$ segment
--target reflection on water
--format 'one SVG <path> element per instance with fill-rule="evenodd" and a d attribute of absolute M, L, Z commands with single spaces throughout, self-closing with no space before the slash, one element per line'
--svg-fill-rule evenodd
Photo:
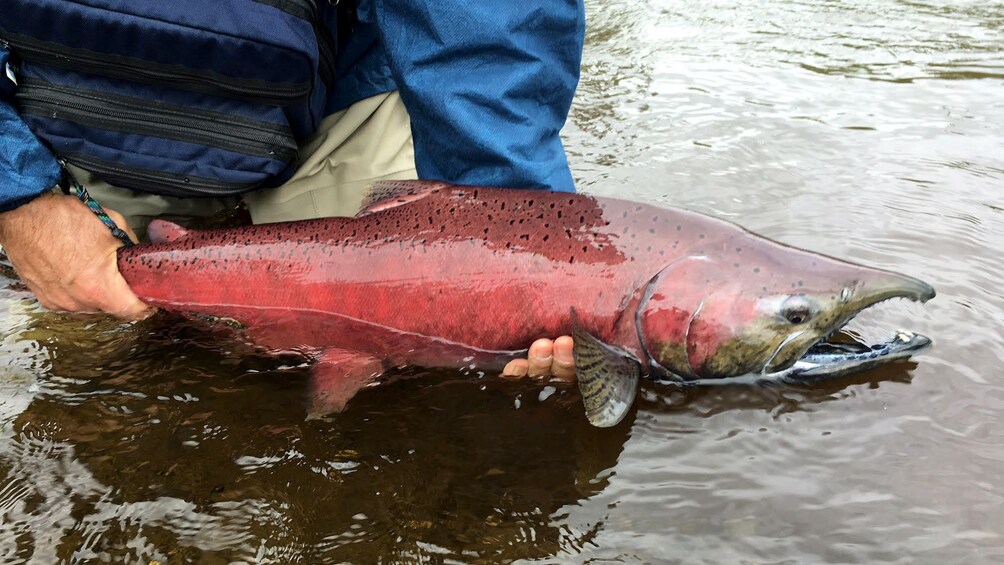
<path fill-rule="evenodd" d="M 21 342 L 59 332 L 34 360 L 45 367 L 30 402 L 11 412 L 0 471 L 0 507 L 5 515 L 0 553 L 12 559 L 29 556 L 39 561 L 143 558 L 188 561 L 210 553 L 234 560 L 285 562 L 411 560 L 434 553 L 507 560 L 554 555 L 564 546 L 586 543 L 599 524 L 574 532 L 551 520 L 565 506 L 586 500 L 604 488 L 630 429 L 595 431 L 585 420 L 573 391 L 563 388 L 546 397 L 539 385 L 444 375 L 416 375 L 357 397 L 350 412 L 327 420 L 305 421 L 306 369 L 245 351 L 233 357 L 234 335 L 162 316 L 127 329 L 94 328 L 92 323 L 32 311 L 34 327 L 22 334 Z"/>
<path fill-rule="evenodd" d="M 525 558 L 576 562 L 997 563 L 1004 558 L 1004 440 L 999 423 L 1004 404 L 1004 298 L 1000 250 L 1004 245 L 1004 3 L 969 1 L 590 1 L 587 48 L 580 92 L 565 134 L 573 167 L 584 191 L 688 207 L 733 220 L 781 241 L 922 277 L 940 290 L 928 306 L 887 304 L 853 322 L 857 334 L 883 338 L 891 328 L 906 327 L 934 337 L 936 346 L 912 362 L 813 387 L 730 387 L 682 393 L 648 383 L 628 421 L 609 431 L 588 427 L 575 391 L 454 374 L 417 374 L 359 395 L 346 413 L 326 420 L 304 421 L 307 370 L 297 358 L 272 358 L 246 349 L 230 332 L 161 316 L 138 325 L 42 313 L 18 291 L 0 291 L 4 333 L 0 351 L 0 562 L 110 561 L 115 562 L 506 562 Z"/>

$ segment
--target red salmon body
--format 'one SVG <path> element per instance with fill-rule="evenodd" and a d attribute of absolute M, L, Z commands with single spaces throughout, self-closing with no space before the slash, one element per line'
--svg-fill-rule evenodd
<path fill-rule="evenodd" d="M 413 201 L 356 216 L 188 233 L 176 239 L 122 251 L 119 269 L 140 298 L 160 308 L 204 313 L 237 320 L 255 330 L 263 345 L 279 349 L 321 349 L 334 346 L 392 356 L 421 357 L 425 365 L 467 366 L 466 354 L 456 359 L 430 359 L 429 348 L 437 355 L 445 345 L 476 352 L 503 352 L 506 359 L 538 337 L 569 333 L 569 307 L 576 307 L 586 327 L 602 339 L 615 342 L 617 329 L 635 292 L 674 258 L 695 251 L 739 228 L 688 212 L 661 209 L 641 204 L 579 195 L 533 191 L 438 186 Z M 633 318 L 624 337 L 635 339 Z M 629 339 L 619 345 L 636 350 L 638 345 Z"/>
<path fill-rule="evenodd" d="M 687 211 L 577 194 L 455 186 L 434 182 L 406 181 L 378 184 L 369 206 L 357 216 L 192 232 L 162 222 L 150 225 L 155 243 L 121 250 L 118 268 L 139 298 L 160 308 L 234 319 L 246 327 L 251 340 L 269 349 L 302 351 L 315 357 L 327 391 L 344 388 L 326 408 L 337 409 L 384 367 L 406 365 L 497 369 L 537 338 L 571 334 L 595 338 L 596 348 L 581 354 L 598 360 L 594 371 L 612 371 L 602 359 L 618 355 L 632 359 L 640 375 L 655 369 L 683 380 L 729 376 L 792 365 L 819 337 L 833 332 L 861 308 L 893 295 L 927 300 L 934 291 L 916 279 L 855 265 L 775 243 L 735 225 Z"/>

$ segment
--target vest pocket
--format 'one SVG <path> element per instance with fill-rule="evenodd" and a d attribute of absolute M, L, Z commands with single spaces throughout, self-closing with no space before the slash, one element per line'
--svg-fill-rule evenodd
<path fill-rule="evenodd" d="M 277 185 L 290 176 L 298 161 L 298 149 L 291 130 L 278 109 L 273 111 L 275 123 L 251 118 L 257 112 L 249 110 L 242 115 L 235 112 L 230 101 L 224 111 L 153 101 L 146 98 L 71 87 L 25 76 L 15 96 L 16 104 L 23 118 L 55 152 L 73 164 L 96 173 L 113 184 L 142 191 L 181 196 L 215 196 L 236 194 L 262 187 Z"/>

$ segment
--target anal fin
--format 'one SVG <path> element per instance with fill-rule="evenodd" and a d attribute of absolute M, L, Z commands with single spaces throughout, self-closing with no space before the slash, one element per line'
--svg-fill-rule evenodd
<path fill-rule="evenodd" d="M 613 427 L 623 420 L 635 400 L 641 374 L 640 364 L 627 352 L 604 343 L 586 331 L 581 327 L 576 312 L 572 308 L 571 313 L 572 322 L 573 354 L 577 380 L 589 422 L 596 427 Z"/>
<path fill-rule="evenodd" d="M 376 382 L 385 369 L 383 360 L 361 352 L 338 349 L 326 349 L 317 359 L 312 367 L 313 374 L 311 379 L 308 412 L 307 419 L 313 419 L 342 411 L 350 400 L 362 389 Z"/>

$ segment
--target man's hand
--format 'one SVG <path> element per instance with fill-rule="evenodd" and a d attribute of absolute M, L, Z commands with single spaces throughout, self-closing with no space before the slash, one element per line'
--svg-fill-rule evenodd
<path fill-rule="evenodd" d="M 568 336 L 562 336 L 553 341 L 549 339 L 539 339 L 532 344 L 528 353 L 528 359 L 515 359 L 509 362 L 503 370 L 503 377 L 550 377 L 555 380 L 571 382 L 575 380 L 575 373 L 573 353 L 573 339 Z"/>
<path fill-rule="evenodd" d="M 47 193 L 26 204 L 11 211 L 0 214 L 0 242 L 18 274 L 44 307 L 53 310 L 76 312 L 106 312 L 125 319 L 143 319 L 154 311 L 136 297 L 118 271 L 116 249 L 122 245 L 82 202 L 72 196 Z M 118 212 L 106 210 L 111 218 L 135 240 L 135 235 Z"/>

